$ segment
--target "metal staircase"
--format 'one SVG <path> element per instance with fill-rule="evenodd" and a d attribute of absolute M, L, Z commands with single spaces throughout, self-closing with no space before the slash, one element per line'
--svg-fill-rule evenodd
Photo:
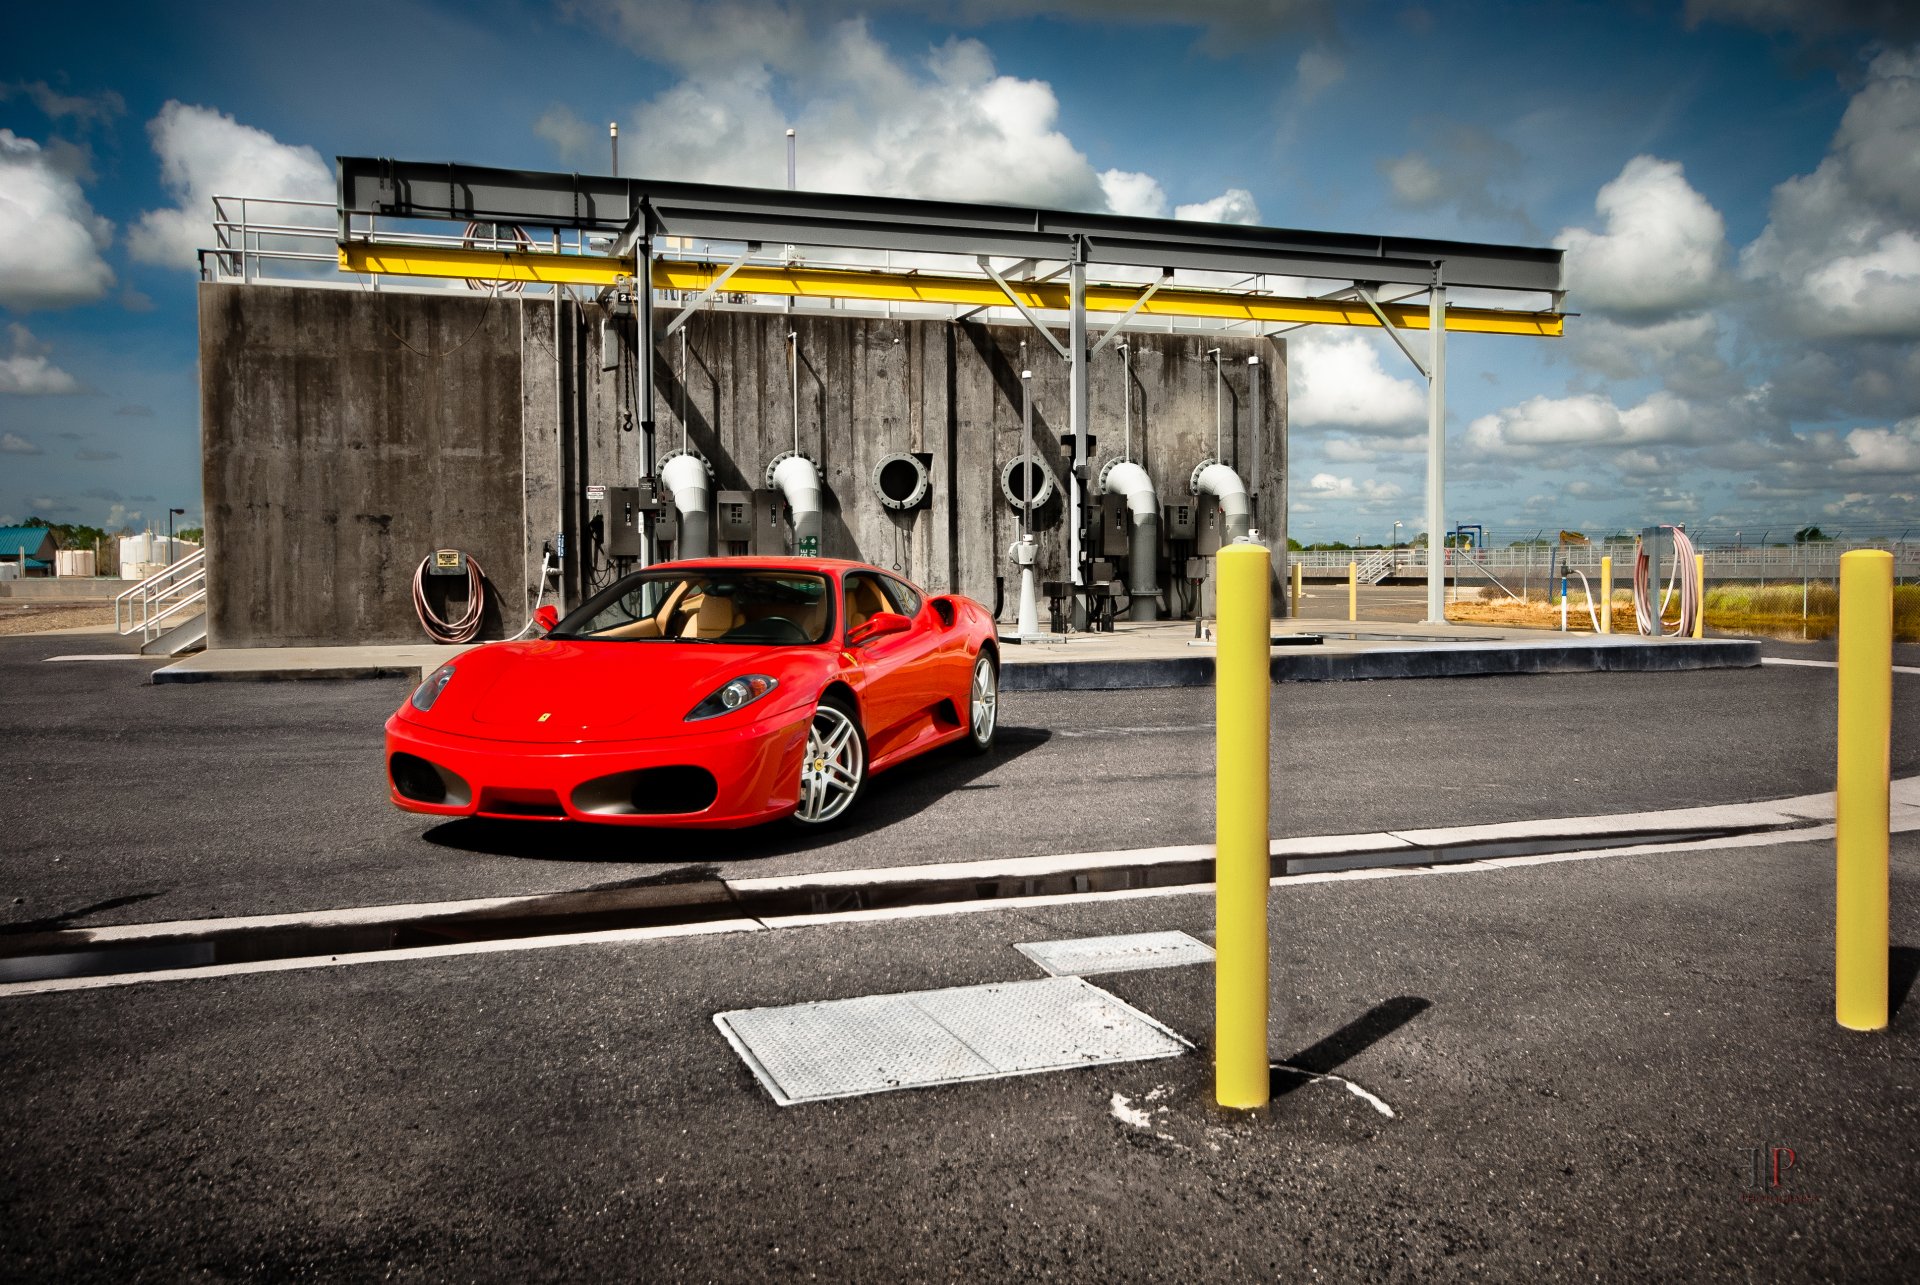
<path fill-rule="evenodd" d="M 1357 564 L 1357 577 L 1360 584 L 1378 585 L 1394 571 L 1395 561 L 1393 550 L 1383 550 L 1371 553 Z"/>
<path fill-rule="evenodd" d="M 206 589 L 206 551 L 202 549 L 168 566 L 115 597 L 115 627 L 122 637 L 140 633 L 142 654 L 175 656 L 204 648 L 207 631 L 205 611 Z"/>

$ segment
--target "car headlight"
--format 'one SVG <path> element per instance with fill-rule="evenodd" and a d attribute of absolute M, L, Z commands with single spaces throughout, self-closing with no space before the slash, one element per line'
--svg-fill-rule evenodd
<path fill-rule="evenodd" d="M 765 675 L 748 675 L 731 680 L 703 700 L 686 716 L 684 721 L 696 721 L 724 714 L 751 704 L 772 692 L 777 686 L 776 679 Z"/>
<path fill-rule="evenodd" d="M 410 705 L 422 712 L 428 712 L 455 673 L 454 666 L 450 663 L 441 666 L 416 689 L 410 698 Z"/>

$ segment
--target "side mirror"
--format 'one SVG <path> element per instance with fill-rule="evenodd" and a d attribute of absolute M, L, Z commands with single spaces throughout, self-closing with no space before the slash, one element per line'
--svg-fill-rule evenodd
<path fill-rule="evenodd" d="M 858 646 L 878 638 L 908 631 L 913 626 L 906 616 L 890 612 L 877 612 L 866 621 L 849 632 L 847 639 L 848 646 Z"/>
<path fill-rule="evenodd" d="M 559 618 L 559 613 L 556 606 L 550 604 L 539 607 L 534 614 L 534 620 L 543 633 L 550 632 L 557 625 Z"/>

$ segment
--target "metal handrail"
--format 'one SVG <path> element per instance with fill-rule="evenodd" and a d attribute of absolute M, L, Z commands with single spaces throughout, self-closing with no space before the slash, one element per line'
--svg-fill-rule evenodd
<path fill-rule="evenodd" d="M 159 635 L 163 621 L 206 599 L 206 552 L 204 548 L 161 569 L 115 597 L 115 627 L 118 634 L 125 636 L 141 631 L 143 645 Z"/>

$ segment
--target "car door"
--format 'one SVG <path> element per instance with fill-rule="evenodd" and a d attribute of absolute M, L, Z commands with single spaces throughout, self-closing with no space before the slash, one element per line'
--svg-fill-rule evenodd
<path fill-rule="evenodd" d="M 917 615 L 908 617 L 914 624 L 908 631 L 879 637 L 849 650 L 860 666 L 864 680 L 862 702 L 870 751 L 877 758 L 887 755 L 916 730 L 920 714 L 938 698 L 932 692 L 932 649 L 939 644 L 939 631 L 928 630 Z M 854 572 L 844 578 L 846 630 L 850 633 L 879 610 L 908 615 L 900 609 L 907 605 L 924 612 L 924 604 L 902 602 L 895 592 L 890 592 L 885 579 L 876 573 Z"/>

